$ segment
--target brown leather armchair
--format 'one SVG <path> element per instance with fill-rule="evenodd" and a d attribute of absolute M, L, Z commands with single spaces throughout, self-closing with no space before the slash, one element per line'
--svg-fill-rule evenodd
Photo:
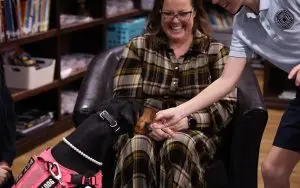
<path fill-rule="evenodd" d="M 262 136 L 268 117 L 267 111 L 255 76 L 251 67 L 247 65 L 238 84 L 238 106 L 235 117 L 222 134 L 223 144 L 218 150 L 216 156 L 207 169 L 206 177 L 208 188 L 257 188 L 257 174 L 260 144 Z M 118 47 L 106 51 L 96 56 L 89 65 L 87 74 L 82 83 L 76 103 L 73 116 L 76 125 L 78 125 L 93 112 L 94 105 L 112 96 L 112 86 L 113 76 L 118 62 L 118 58 L 122 51 L 123 47 Z M 114 171 L 112 165 L 115 165 L 113 150 L 104 162 L 104 187 L 112 187 L 112 183 Z"/>

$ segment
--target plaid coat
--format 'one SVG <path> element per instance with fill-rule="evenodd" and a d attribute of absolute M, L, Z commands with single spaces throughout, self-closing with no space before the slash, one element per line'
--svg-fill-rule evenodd
<path fill-rule="evenodd" d="M 131 97 L 145 100 L 144 106 L 152 108 L 157 111 L 172 106 L 176 106 L 192 98 L 221 76 L 224 66 L 224 62 L 228 54 L 228 49 L 221 44 L 213 41 L 198 31 L 194 35 L 192 44 L 189 49 L 183 56 L 176 58 L 173 51 L 168 45 L 166 36 L 162 34 L 153 35 L 147 34 L 132 39 L 125 48 L 120 60 L 118 69 L 114 78 L 114 97 Z M 219 101 L 204 109 L 202 109 L 192 114 L 197 121 L 197 126 L 196 130 L 190 130 L 179 133 L 174 137 L 161 142 L 157 142 L 147 136 L 137 135 L 130 139 L 129 138 L 121 137 L 115 146 L 118 152 L 118 161 L 115 176 L 114 187 L 204 187 L 205 181 L 203 177 L 208 160 L 212 159 L 215 153 L 218 142 L 218 133 L 225 128 L 231 118 L 236 106 L 236 88 L 231 93 Z"/>

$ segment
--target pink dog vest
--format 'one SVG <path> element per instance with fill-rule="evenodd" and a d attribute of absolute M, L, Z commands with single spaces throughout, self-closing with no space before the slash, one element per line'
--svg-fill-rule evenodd
<path fill-rule="evenodd" d="M 19 176 L 17 177 L 16 182 L 13 188 L 70 188 L 78 186 L 84 186 L 98 188 L 102 188 L 102 174 L 100 170 L 95 176 L 89 177 L 83 176 L 74 171 L 68 169 L 61 165 L 56 162 L 51 153 L 51 147 L 37 156 L 32 157 L 24 168 Z"/>

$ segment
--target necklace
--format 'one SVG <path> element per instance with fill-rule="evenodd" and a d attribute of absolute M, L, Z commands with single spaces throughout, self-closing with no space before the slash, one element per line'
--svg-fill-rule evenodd
<path fill-rule="evenodd" d="M 103 163 L 96 160 L 87 155 L 77 148 L 72 144 L 64 137 L 63 138 L 63 142 L 65 143 L 71 148 L 79 154 L 91 162 L 99 166 L 102 166 L 103 164 Z"/>

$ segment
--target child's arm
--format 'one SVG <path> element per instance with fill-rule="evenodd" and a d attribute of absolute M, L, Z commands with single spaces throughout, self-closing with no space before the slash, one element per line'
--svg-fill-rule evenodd
<path fill-rule="evenodd" d="M 224 70 L 220 78 L 219 78 L 210 85 L 200 93 L 196 96 L 188 101 L 176 107 L 160 111 L 156 115 L 155 121 L 167 120 L 165 126 L 171 126 L 175 124 L 188 115 L 197 111 L 205 108 L 218 101 L 232 91 L 236 85 L 241 75 L 246 64 L 246 58 L 229 57 L 226 61 Z M 153 128 L 162 128 L 161 126 L 157 126 Z"/>

